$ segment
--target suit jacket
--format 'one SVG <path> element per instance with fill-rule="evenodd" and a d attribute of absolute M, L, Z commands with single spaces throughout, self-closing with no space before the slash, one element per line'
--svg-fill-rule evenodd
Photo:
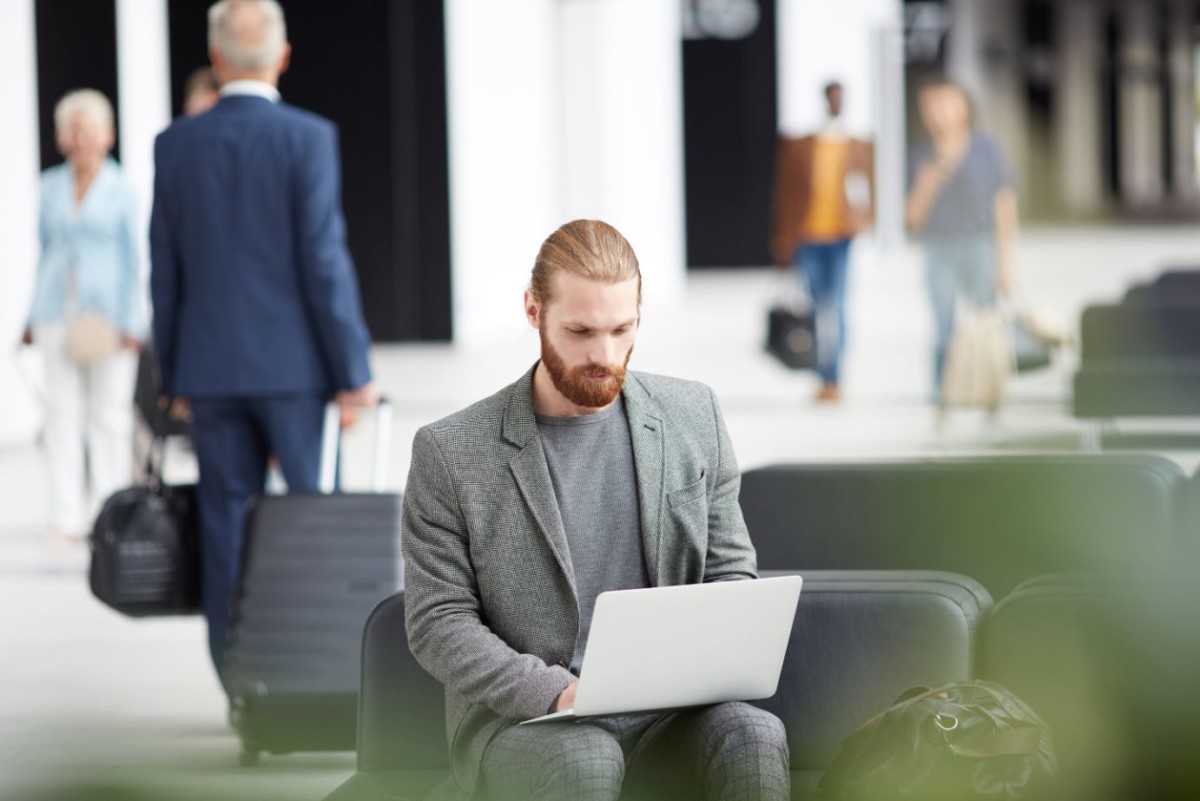
<path fill-rule="evenodd" d="M 799 138 L 781 138 L 777 145 L 775 175 L 773 220 L 771 242 L 772 255 L 778 264 L 790 261 L 797 247 L 805 242 L 804 224 L 812 198 L 813 178 L 813 161 L 817 136 L 811 135 Z M 871 205 L 864 209 L 853 208 L 843 193 L 843 218 L 846 222 L 844 238 L 852 237 L 869 224 L 873 218 L 874 190 L 874 155 L 872 142 L 851 138 L 845 174 L 859 172 L 866 176 L 871 188 Z"/>
<path fill-rule="evenodd" d="M 165 393 L 196 397 L 329 393 L 362 385 L 370 379 L 367 355 L 370 339 L 363 321 L 355 271 L 345 243 L 345 226 L 341 209 L 338 143 L 335 125 L 319 116 L 253 95 L 230 95 L 205 114 L 177 121 L 157 137 L 155 149 L 155 190 L 151 224 L 151 291 L 154 309 L 153 334 Z"/>
<path fill-rule="evenodd" d="M 575 648 L 579 615 L 571 557 L 533 411 L 531 370 L 516 383 L 463 411 L 420 429 L 415 438 L 403 512 L 407 627 L 411 651 L 422 666 L 446 687 L 447 733 L 455 782 L 469 796 L 475 788 L 483 754 L 493 735 L 518 721 L 542 715 L 574 677 L 567 670 Z M 756 577 L 756 560 L 738 502 L 741 475 L 713 392 L 702 384 L 630 371 L 622 392 L 633 445 L 644 556 L 652 587 Z"/>

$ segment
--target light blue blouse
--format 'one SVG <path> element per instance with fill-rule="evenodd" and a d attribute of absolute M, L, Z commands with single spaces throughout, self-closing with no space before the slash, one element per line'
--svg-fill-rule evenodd
<path fill-rule="evenodd" d="M 143 339 L 147 330 L 144 292 L 139 264 L 139 226 L 134 193 L 115 161 L 109 158 L 97 174 L 80 204 L 76 205 L 73 168 L 67 163 L 43 171 L 40 182 L 39 235 L 41 250 L 29 323 L 33 325 L 54 323 L 64 319 L 67 311 L 69 276 L 74 272 L 75 310 L 100 312 L 125 333 Z"/>

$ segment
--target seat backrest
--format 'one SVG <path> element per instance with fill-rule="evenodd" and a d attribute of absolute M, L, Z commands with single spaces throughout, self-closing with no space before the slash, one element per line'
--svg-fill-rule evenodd
<path fill-rule="evenodd" d="M 777 465 L 750 470 L 743 475 L 740 501 L 761 569 L 862 570 L 940 570 L 969 575 L 983 584 L 994 597 L 1002 597 L 1024 580 L 1043 573 L 1132 569 L 1161 560 L 1172 549 L 1174 495 L 1185 477 L 1175 463 L 1161 457 L 1123 454 L 1002 457 L 899 462 Z"/>
<path fill-rule="evenodd" d="M 1195 295 L 1200 295 L 1200 268 L 1192 267 L 1169 267 L 1159 274 L 1153 284 L 1167 292 L 1185 292 Z"/>
<path fill-rule="evenodd" d="M 1174 293 L 1171 301 L 1089 306 L 1083 313 L 1081 327 L 1081 361 L 1083 365 L 1115 360 L 1175 359 L 1190 360 L 1200 359 L 1200 318 L 1194 303 L 1177 302 L 1180 293 Z"/>
<path fill-rule="evenodd" d="M 777 694 L 757 704 L 779 716 L 787 728 L 793 771 L 811 771 L 826 768 L 845 738 L 871 717 L 893 703 L 899 695 L 915 686 L 938 686 L 973 678 L 976 645 L 993 600 L 977 582 L 962 576 L 936 572 L 812 571 L 784 571 L 770 574 L 798 573 L 805 578 Z"/>
<path fill-rule="evenodd" d="M 400 592 L 381 601 L 368 618 L 363 634 L 361 688 L 359 698 L 358 731 L 358 770 L 416 769 L 447 768 L 449 764 L 444 713 L 444 695 L 442 686 L 419 665 L 409 650 L 405 622 L 404 594 Z"/>

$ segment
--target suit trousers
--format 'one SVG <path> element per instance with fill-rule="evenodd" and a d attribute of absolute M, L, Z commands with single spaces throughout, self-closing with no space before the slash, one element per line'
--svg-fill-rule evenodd
<path fill-rule="evenodd" d="M 86 534 L 105 498 L 132 483 L 133 427 L 133 391 L 136 374 L 136 356 L 132 351 L 122 350 L 102 361 L 86 367 L 75 366 L 65 355 L 66 326 L 61 323 L 36 327 L 34 340 L 43 356 L 46 392 L 44 441 L 50 477 L 51 522 L 56 532 L 74 535 Z"/>
<path fill-rule="evenodd" d="M 223 676 L 230 605 L 240 580 L 243 545 L 243 523 L 247 502 L 265 490 L 268 456 L 274 453 L 290 492 L 315 492 L 318 488 L 320 453 L 325 401 L 321 396 L 275 396 L 256 398 L 199 398 L 191 400 L 192 438 L 199 469 L 197 492 L 202 556 L 202 606 L 208 625 L 210 654 L 219 676 Z"/>
<path fill-rule="evenodd" d="M 786 801 L 790 796 L 789 758 L 786 731 L 777 716 L 748 704 L 736 702 L 660 714 L 647 714 L 511 727 L 498 734 L 489 745 L 482 764 L 482 797 L 490 801 L 515 801 L 519 799 L 601 801 L 693 801 Z"/>

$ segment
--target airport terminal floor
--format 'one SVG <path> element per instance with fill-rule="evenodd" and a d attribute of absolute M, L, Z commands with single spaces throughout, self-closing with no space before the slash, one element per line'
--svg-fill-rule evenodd
<path fill-rule="evenodd" d="M 1 799 L 140 798 L 320 800 L 355 771 L 351 753 L 268 756 L 255 768 L 238 767 L 238 739 L 226 723 L 226 702 L 209 665 L 201 618 L 132 621 L 93 601 L 86 584 L 86 550 L 54 549 L 45 543 L 45 470 L 33 443 L 0 450 L 0 791 Z M 1070 416 L 1070 390 L 1077 354 L 1061 353 L 1052 368 L 1015 379 L 998 421 L 972 411 L 954 411 L 939 428 L 929 399 L 931 325 L 919 250 L 911 246 L 885 256 L 863 241 L 853 256 L 845 398 L 840 405 L 815 405 L 816 377 L 786 371 L 762 351 L 766 312 L 776 281 L 770 270 L 692 271 L 682 300 L 647 304 L 631 368 L 701 380 L 716 389 L 743 469 L 778 463 L 991 453 L 1079 451 L 1088 425 Z M 1200 263 L 1200 233 L 1193 228 L 1038 229 L 1024 233 L 1018 259 L 1024 303 L 1062 313 L 1075 323 L 1087 303 L 1118 299 L 1130 283 L 1150 278 L 1166 266 Z M 537 336 L 529 331 L 482 346 L 390 345 L 375 347 L 373 361 L 381 387 L 396 403 L 389 485 L 402 488 L 415 428 L 490 394 L 519 376 L 537 355 Z M 364 486 L 371 462 L 369 431 L 355 430 L 347 439 L 347 487 Z M 185 447 L 176 447 L 167 474 L 182 480 L 194 469 Z M 1200 452 L 1172 450 L 1162 453 L 1194 473 Z M 520 297 L 505 301 L 519 320 Z M 1146 424 L 1119 423 L 1122 434 Z M 1172 421 L 1175 431 L 1190 422 Z"/>

